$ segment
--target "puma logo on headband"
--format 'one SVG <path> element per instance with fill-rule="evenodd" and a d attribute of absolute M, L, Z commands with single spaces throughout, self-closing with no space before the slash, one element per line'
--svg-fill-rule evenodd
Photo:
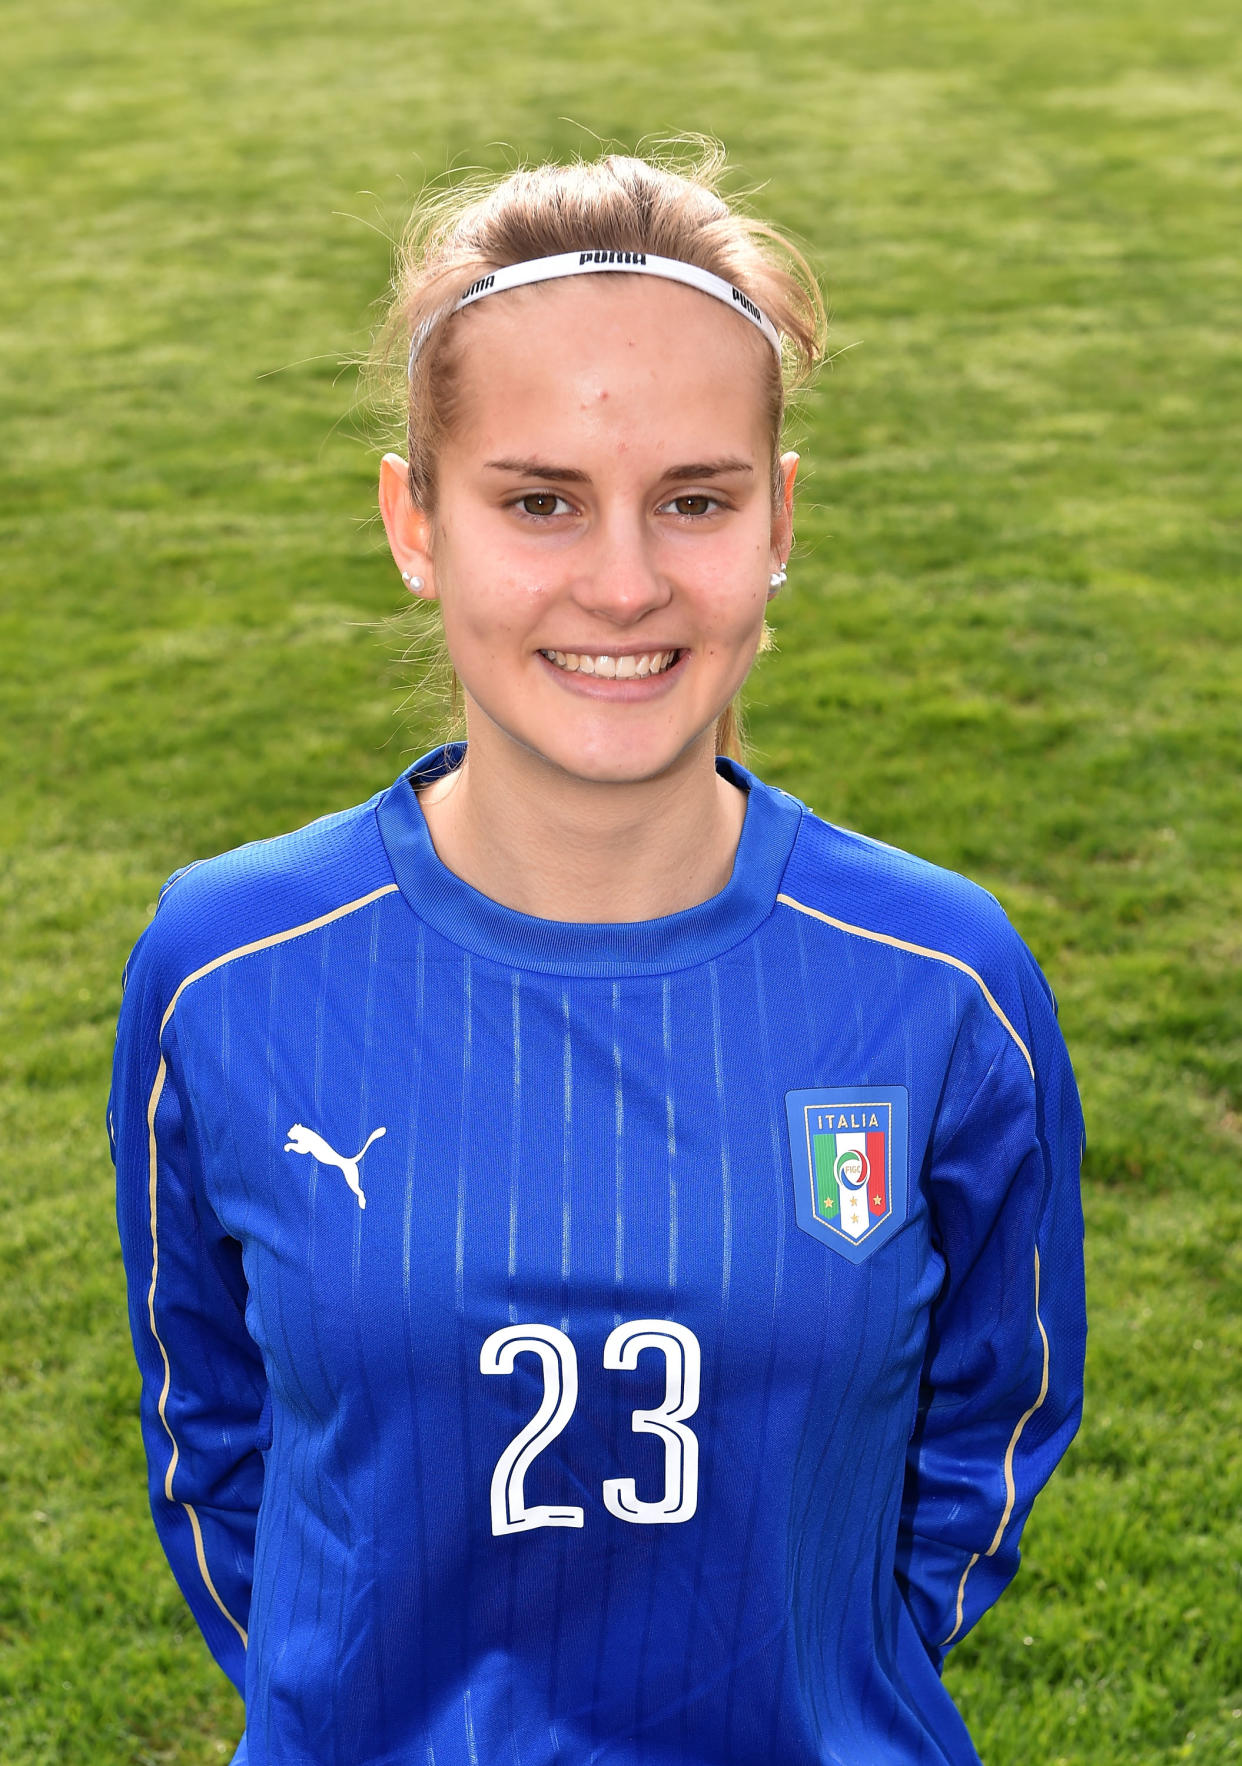
<path fill-rule="evenodd" d="M 601 264 L 626 266 L 630 265 L 645 266 L 647 262 L 647 254 L 627 251 L 585 251 L 578 254 L 579 267 L 589 263 L 597 265 Z"/>

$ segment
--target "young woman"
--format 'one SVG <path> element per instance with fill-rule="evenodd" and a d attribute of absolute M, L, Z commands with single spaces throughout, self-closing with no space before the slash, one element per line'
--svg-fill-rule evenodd
<path fill-rule="evenodd" d="M 977 1756 L 939 1676 L 943 1658 L 1014 1575 L 1021 1524 L 1077 1425 L 1084 1341 L 1077 1097 L 1046 982 L 992 898 L 963 879 L 828 823 L 739 764 L 732 710 L 789 564 L 796 455 L 780 452 L 783 376 L 809 368 L 819 344 L 817 301 L 784 241 L 735 215 L 700 177 L 613 157 L 517 174 L 433 219 L 407 261 L 396 310 L 409 342 L 409 460 L 384 458 L 380 504 L 396 567 L 413 594 L 439 602 L 469 738 L 434 749 L 368 804 L 177 873 L 128 969 L 112 1103 L 120 1209 L 155 1520 L 178 1581 L 218 1661 L 244 1695 L 249 1766 L 815 1763 L 963 1766 Z"/>

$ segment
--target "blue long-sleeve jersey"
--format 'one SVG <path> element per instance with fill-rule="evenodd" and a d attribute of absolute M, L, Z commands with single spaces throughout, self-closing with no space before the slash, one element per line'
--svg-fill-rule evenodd
<path fill-rule="evenodd" d="M 993 898 L 963 879 L 832 825 L 730 761 L 717 766 L 749 795 L 735 867 L 724 891 L 685 912 L 637 924 L 559 924 L 507 910 L 447 871 L 433 849 L 415 790 L 462 757 L 439 748 L 367 805 L 187 869 L 168 887 L 128 969 L 110 1111 L 154 1518 L 177 1579 L 218 1661 L 245 1697 L 248 1766 L 654 1766 L 965 1765 L 977 1756 L 938 1674 L 944 1653 L 996 1598 L 1016 1569 L 1022 1522 L 1077 1425 L 1084 1346 L 1078 1099 L 1047 984 Z"/>

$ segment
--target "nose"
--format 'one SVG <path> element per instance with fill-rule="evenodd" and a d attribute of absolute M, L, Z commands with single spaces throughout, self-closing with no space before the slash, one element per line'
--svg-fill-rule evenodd
<path fill-rule="evenodd" d="M 656 542 L 638 515 L 616 508 L 597 527 L 593 544 L 586 548 L 574 586 L 574 597 L 581 608 L 618 627 L 628 627 L 640 621 L 646 614 L 668 604 L 672 597 L 672 585 L 659 569 Z"/>

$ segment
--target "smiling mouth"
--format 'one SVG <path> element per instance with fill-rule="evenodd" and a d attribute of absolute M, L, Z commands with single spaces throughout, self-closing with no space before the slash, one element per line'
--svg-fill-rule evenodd
<path fill-rule="evenodd" d="M 618 679 L 646 678 L 664 673 L 677 662 L 684 652 L 678 648 L 646 653 L 615 656 L 606 654 L 593 655 L 546 650 L 539 651 L 550 662 L 566 672 Z"/>

